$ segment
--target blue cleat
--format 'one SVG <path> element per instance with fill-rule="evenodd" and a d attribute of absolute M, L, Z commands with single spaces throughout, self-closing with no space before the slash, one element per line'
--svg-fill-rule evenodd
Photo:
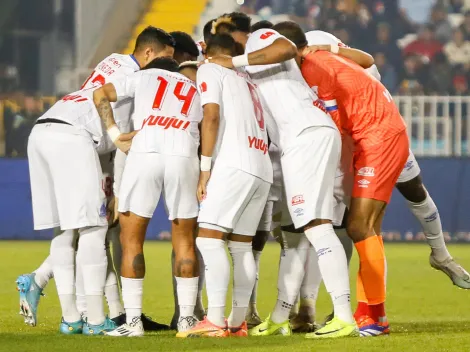
<path fill-rule="evenodd" d="M 73 335 L 82 334 L 83 330 L 84 322 L 81 320 L 74 322 L 70 322 L 72 323 L 66 322 L 62 317 L 62 320 L 59 328 L 59 332 L 62 334 L 69 335 Z"/>
<path fill-rule="evenodd" d="M 104 322 L 102 324 L 98 325 L 92 325 L 87 322 L 84 323 L 83 330 L 83 334 L 91 336 L 96 335 L 103 335 L 107 332 L 109 332 L 117 328 L 118 327 L 114 321 L 107 317 L 106 317 Z"/>
<path fill-rule="evenodd" d="M 32 326 L 36 326 L 37 322 L 37 310 L 40 298 L 42 294 L 43 289 L 39 287 L 35 281 L 35 272 L 30 274 L 25 274 L 18 277 L 16 281 L 17 289 L 20 294 L 20 313 L 24 318 L 25 323 Z"/>

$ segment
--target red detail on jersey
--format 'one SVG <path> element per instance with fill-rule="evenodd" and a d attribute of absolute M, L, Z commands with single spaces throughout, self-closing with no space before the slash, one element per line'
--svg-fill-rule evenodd
<path fill-rule="evenodd" d="M 293 206 L 301 204 L 305 203 L 304 202 L 304 200 L 303 195 L 295 195 L 297 196 L 293 196 L 292 199 L 291 203 L 292 205 Z"/>
<path fill-rule="evenodd" d="M 250 93 L 253 103 L 255 115 L 259 126 L 261 130 L 264 130 L 264 116 L 263 109 L 260 98 L 259 97 L 253 84 L 247 82 Z"/>
<path fill-rule="evenodd" d="M 263 152 L 263 154 L 266 154 L 268 151 L 268 144 L 262 139 L 252 136 L 248 136 L 249 148 L 254 148 Z"/>
<path fill-rule="evenodd" d="M 183 89 L 186 85 L 186 84 L 182 82 L 178 82 L 175 87 L 174 92 L 175 95 L 179 100 L 184 102 L 181 111 L 182 116 L 187 116 L 190 109 L 191 108 L 194 97 L 197 91 L 195 87 L 191 85 L 188 91 L 185 95 L 183 94 L 182 93 Z"/>
<path fill-rule="evenodd" d="M 269 38 L 271 36 L 275 34 L 275 33 L 271 31 L 272 32 L 266 32 L 261 35 L 260 38 L 264 40 Z"/>
<path fill-rule="evenodd" d="M 156 116 L 152 115 L 143 120 L 142 127 L 142 129 L 145 125 L 149 126 L 153 126 L 157 125 L 161 127 L 166 130 L 170 128 L 185 130 L 190 125 L 190 121 L 185 121 L 174 117 Z"/>
<path fill-rule="evenodd" d="M 314 101 L 313 105 L 321 110 L 326 113 L 328 113 L 325 106 L 324 101 L 320 99 L 316 99 L 318 100 Z"/>
<path fill-rule="evenodd" d="M 73 101 L 77 103 L 77 102 L 81 102 L 86 101 L 89 99 L 85 97 L 83 97 L 80 95 L 66 95 L 60 100 L 65 101 Z"/>
<path fill-rule="evenodd" d="M 202 93 L 206 92 L 207 90 L 207 84 L 208 83 L 205 82 L 201 83 L 199 87 Z"/>
<path fill-rule="evenodd" d="M 164 78 L 160 76 L 156 79 L 159 81 L 159 86 L 153 102 L 152 108 L 160 110 L 168 87 L 168 81 Z"/>
<path fill-rule="evenodd" d="M 85 88 L 90 80 L 93 86 L 96 84 L 94 83 L 99 83 L 101 86 L 105 84 L 105 78 L 100 74 L 99 74 L 95 76 L 96 71 L 93 71 L 91 74 L 83 84 L 80 89 L 82 89 L 81 90 Z"/>

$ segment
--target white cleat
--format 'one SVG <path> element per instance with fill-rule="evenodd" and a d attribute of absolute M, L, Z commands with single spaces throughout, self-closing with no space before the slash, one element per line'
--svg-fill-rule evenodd
<path fill-rule="evenodd" d="M 144 335 L 144 330 L 142 322 L 140 318 L 141 317 L 134 317 L 131 323 L 127 324 L 124 324 L 109 332 L 107 332 L 104 334 L 108 336 L 119 337 L 140 337 Z"/>
<path fill-rule="evenodd" d="M 184 317 L 180 317 L 177 324 L 177 329 L 178 333 L 188 331 L 195 327 L 196 325 L 199 321 L 193 316 L 188 316 Z"/>
<path fill-rule="evenodd" d="M 430 264 L 434 269 L 439 270 L 446 274 L 457 287 L 464 289 L 470 289 L 470 276 L 468 272 L 461 266 L 455 262 L 455 260 L 451 257 L 441 262 L 440 262 L 431 254 L 429 260 Z"/>

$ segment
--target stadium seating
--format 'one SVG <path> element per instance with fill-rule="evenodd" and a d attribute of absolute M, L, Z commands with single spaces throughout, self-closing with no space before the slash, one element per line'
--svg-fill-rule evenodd
<path fill-rule="evenodd" d="M 150 5 L 147 10 L 133 30 L 133 34 L 130 39 L 124 53 L 132 53 L 137 35 L 146 27 L 150 25 L 157 26 L 167 31 L 183 31 L 189 33 L 194 33 L 194 28 L 199 23 L 199 19 L 207 4 L 208 0 L 182 0 L 178 1 L 178 6 L 175 5 L 173 0 L 152 0 Z"/>

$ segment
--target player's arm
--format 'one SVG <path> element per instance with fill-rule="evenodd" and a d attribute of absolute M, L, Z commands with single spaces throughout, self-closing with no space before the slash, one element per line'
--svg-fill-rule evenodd
<path fill-rule="evenodd" d="M 121 98 L 133 97 L 132 93 L 129 93 L 124 90 L 131 90 L 133 87 L 126 81 L 128 81 L 127 77 L 112 83 L 108 83 L 94 91 L 93 96 L 93 100 L 98 113 L 105 126 L 109 136 L 118 149 L 125 153 L 129 151 L 132 141 L 132 139 L 137 132 L 125 133 L 121 133 L 115 121 L 113 110 L 111 106 L 111 102 L 116 102 Z"/>
<path fill-rule="evenodd" d="M 328 51 L 346 58 L 351 60 L 355 62 L 362 67 L 366 69 L 372 66 L 375 62 L 373 56 L 361 50 L 342 46 L 335 44 L 326 44 L 324 45 L 315 45 L 309 46 L 304 49 L 302 53 L 302 57 L 306 57 L 308 54 L 313 53 L 320 50 L 323 51 Z"/>

